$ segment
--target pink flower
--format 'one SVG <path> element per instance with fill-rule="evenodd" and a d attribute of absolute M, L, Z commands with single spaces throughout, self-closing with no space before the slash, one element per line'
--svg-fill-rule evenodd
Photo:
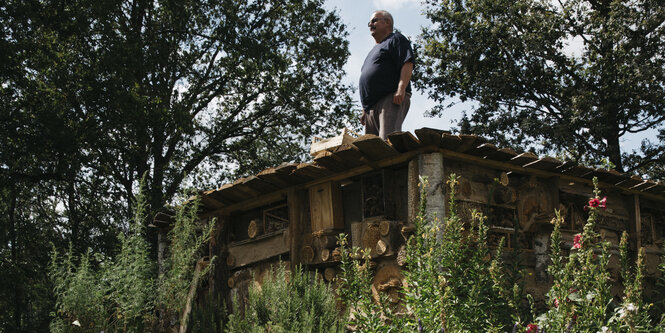
<path fill-rule="evenodd" d="M 573 244 L 573 248 L 575 249 L 579 249 L 581 248 L 583 243 L 582 239 L 582 235 L 580 234 L 576 234 L 574 237 Z"/>
<path fill-rule="evenodd" d="M 597 198 L 591 198 L 590 200 L 589 198 L 588 206 L 594 208 L 599 206 L 600 204 L 600 200 Z"/>
<path fill-rule="evenodd" d="M 605 197 L 603 197 L 599 202 L 599 207 L 605 209 L 606 207 L 607 198 Z"/>
<path fill-rule="evenodd" d="M 554 303 L 554 305 L 557 309 L 559 306 L 559 302 L 558 298 L 555 298 Z"/>
<path fill-rule="evenodd" d="M 538 326 L 535 324 L 528 324 L 526 329 L 526 333 L 537 333 L 538 331 Z"/>

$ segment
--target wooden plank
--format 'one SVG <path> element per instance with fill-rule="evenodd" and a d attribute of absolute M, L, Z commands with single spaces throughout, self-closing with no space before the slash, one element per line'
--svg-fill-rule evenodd
<path fill-rule="evenodd" d="M 248 186 L 243 183 L 247 179 L 245 178 L 238 178 L 233 184 L 232 188 L 229 189 L 237 192 L 249 198 L 250 198 L 256 197 L 264 193 L 259 191 L 255 190 Z"/>
<path fill-rule="evenodd" d="M 533 153 L 529 152 L 524 152 L 514 157 L 510 160 L 508 162 L 516 165 L 523 166 L 534 161 L 538 160 L 538 156 Z"/>
<path fill-rule="evenodd" d="M 235 259 L 235 264 L 234 268 L 240 267 L 277 256 L 289 252 L 290 243 L 288 235 L 288 232 L 278 232 L 269 236 L 260 238 L 249 242 L 244 242 L 240 244 L 230 244 L 228 250 L 229 254 Z"/>
<path fill-rule="evenodd" d="M 419 140 L 422 145 L 426 146 L 430 145 L 438 147 L 442 146 L 441 145 L 442 135 L 447 132 L 442 130 L 437 129 L 427 128 L 422 128 L 417 130 L 416 128 L 415 133 Z"/>
<path fill-rule="evenodd" d="M 279 174 L 283 176 L 292 184 L 299 184 L 311 180 L 307 177 L 300 175 L 295 174 L 294 171 L 298 168 L 299 163 L 283 163 L 274 170 Z"/>
<path fill-rule="evenodd" d="M 639 184 L 632 187 L 631 189 L 639 191 L 645 191 L 652 188 L 653 187 L 657 186 L 657 183 L 653 181 L 649 180 L 644 180 L 643 182 Z"/>
<path fill-rule="evenodd" d="M 309 163 L 300 163 L 293 173 L 294 175 L 299 176 L 305 177 L 311 179 L 316 179 L 328 176 L 333 173 L 327 169 L 320 166 Z"/>
<path fill-rule="evenodd" d="M 333 155 L 349 169 L 366 165 L 361 161 L 364 157 L 362 153 L 361 153 L 356 146 L 349 144 L 345 144 L 333 150 Z"/>
<path fill-rule="evenodd" d="M 372 161 L 376 161 L 392 157 L 399 153 L 385 141 L 379 137 L 375 135 L 369 134 L 360 136 L 355 140 L 351 143 L 355 146 L 365 155 Z"/>
<path fill-rule="evenodd" d="M 457 151 L 459 147 L 463 144 L 463 140 L 462 139 L 459 135 L 456 135 L 445 133 L 441 136 L 440 142 L 441 140 L 441 145 L 440 143 L 441 148 L 447 149 L 453 151 Z"/>
<path fill-rule="evenodd" d="M 262 179 L 257 176 L 250 176 L 245 179 L 243 183 L 245 185 L 261 193 L 266 193 L 275 191 L 279 189 L 279 187 Z"/>
<path fill-rule="evenodd" d="M 481 137 L 474 135 L 467 135 L 463 134 L 459 136 L 462 140 L 462 144 L 455 150 L 458 152 L 465 152 L 470 149 L 474 148 L 487 142 L 487 140 Z"/>
<path fill-rule="evenodd" d="M 327 169 L 333 172 L 341 172 L 349 169 L 348 165 L 339 161 L 337 157 L 330 151 L 323 151 L 314 158 L 314 162 L 318 165 Z"/>
<path fill-rule="evenodd" d="M 269 168 L 260 172 L 257 176 L 261 179 L 273 185 L 278 188 L 286 188 L 293 185 L 293 183 L 289 177 L 277 172 L 275 168 Z"/>
<path fill-rule="evenodd" d="M 401 132 L 394 132 L 388 135 L 388 139 L 390 143 L 394 149 L 401 153 L 417 149 L 420 147 L 420 142 L 412 133 L 400 131 Z"/>
<path fill-rule="evenodd" d="M 596 169 L 594 172 L 594 177 L 595 175 L 598 179 L 600 181 L 612 184 L 616 184 L 624 180 L 626 177 L 617 171 L 615 170 Z"/>
<path fill-rule="evenodd" d="M 522 165 L 526 168 L 533 168 L 541 170 L 549 171 L 553 171 L 557 169 L 557 167 L 561 165 L 563 163 L 557 159 L 547 156 L 544 157 L 539 159 L 535 161 Z"/>
<path fill-rule="evenodd" d="M 221 197 L 226 201 L 234 203 L 246 200 L 249 198 L 247 195 L 241 192 L 234 189 L 234 183 L 228 183 L 223 185 L 219 189 L 215 191 L 217 195 Z"/>
<path fill-rule="evenodd" d="M 555 171 L 559 172 L 563 172 L 562 173 L 569 169 L 578 165 L 576 162 L 568 160 L 569 161 L 564 161 L 562 164 L 557 167 Z"/>
<path fill-rule="evenodd" d="M 626 188 L 630 188 L 643 182 L 643 180 L 639 177 L 635 175 L 633 175 L 629 178 L 627 178 L 620 182 L 615 185 Z"/>
<path fill-rule="evenodd" d="M 645 190 L 645 192 L 652 193 L 652 194 L 661 195 L 665 194 L 665 182 L 661 181 L 654 186 Z"/>
<path fill-rule="evenodd" d="M 573 177 L 581 177 L 586 174 L 593 170 L 587 167 L 578 165 L 575 165 L 568 168 L 561 172 L 564 176 L 565 175 Z"/>
<path fill-rule="evenodd" d="M 518 155 L 513 149 L 509 148 L 502 148 L 486 156 L 488 157 L 485 158 L 492 160 L 500 161 L 502 162 L 507 161 Z"/>
<path fill-rule="evenodd" d="M 207 210 L 213 210 L 221 208 L 225 206 L 226 204 L 214 198 L 210 195 L 202 194 L 201 197 L 201 203 L 205 206 Z"/>
<path fill-rule="evenodd" d="M 469 149 L 466 153 L 474 156 L 483 157 L 487 156 L 498 151 L 498 148 L 494 145 L 490 143 L 484 143 L 474 148 Z"/>
<path fill-rule="evenodd" d="M 342 202 L 340 186 L 338 182 L 327 182 L 309 188 L 310 218 L 312 231 L 316 231 L 328 229 L 344 229 L 344 223 L 342 211 Z"/>

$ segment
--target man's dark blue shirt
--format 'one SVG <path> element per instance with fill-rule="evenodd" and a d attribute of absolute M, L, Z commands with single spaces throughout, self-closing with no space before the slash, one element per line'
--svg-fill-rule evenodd
<path fill-rule="evenodd" d="M 378 100 L 387 95 L 397 91 L 402 66 L 407 62 L 414 62 L 413 50 L 409 41 L 400 32 L 390 33 L 381 43 L 375 45 L 366 58 L 362 67 L 359 83 L 359 89 L 363 110 L 369 110 Z M 405 92 L 411 92 L 410 81 Z"/>

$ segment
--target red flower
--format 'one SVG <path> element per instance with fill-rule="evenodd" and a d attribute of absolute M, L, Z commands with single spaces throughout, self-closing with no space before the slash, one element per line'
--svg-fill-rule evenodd
<path fill-rule="evenodd" d="M 580 234 L 576 234 L 574 237 L 573 244 L 574 242 L 573 247 L 575 249 L 579 249 L 581 248 L 583 243 L 582 239 L 582 235 Z"/>
<path fill-rule="evenodd" d="M 559 307 L 559 303 L 558 298 L 555 298 L 554 302 L 554 306 L 557 308 Z"/>
<path fill-rule="evenodd" d="M 600 204 L 600 200 L 597 198 L 591 198 L 588 203 L 588 207 L 589 206 L 594 208 L 599 206 Z"/>
<path fill-rule="evenodd" d="M 526 333 L 537 333 L 538 331 L 538 326 L 535 324 L 528 324 L 526 329 Z"/>
<path fill-rule="evenodd" d="M 604 198 L 599 201 L 599 207 L 605 209 L 606 207 L 607 198 L 606 197 L 602 197 Z"/>

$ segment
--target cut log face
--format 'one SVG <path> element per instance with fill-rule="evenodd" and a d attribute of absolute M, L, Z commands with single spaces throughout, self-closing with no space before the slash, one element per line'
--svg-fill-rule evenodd
<path fill-rule="evenodd" d="M 336 269 L 332 267 L 329 267 L 325 269 L 323 274 L 326 281 L 332 282 L 336 276 L 337 272 L 337 270 Z"/>
<path fill-rule="evenodd" d="M 383 236 L 388 236 L 391 230 L 391 226 L 392 222 L 390 221 L 381 221 L 379 225 L 379 231 L 382 237 Z"/>
<path fill-rule="evenodd" d="M 307 263 L 309 263 L 313 262 L 314 256 L 314 249 L 310 246 L 304 246 L 301 253 L 303 260 Z"/>
<path fill-rule="evenodd" d="M 406 246 L 404 245 L 402 245 L 399 249 L 396 260 L 398 265 L 401 267 L 405 266 L 407 262 Z"/>
<path fill-rule="evenodd" d="M 229 254 L 227 257 L 226 262 L 227 266 L 230 267 L 234 267 L 235 265 L 235 257 L 233 255 Z"/>
<path fill-rule="evenodd" d="M 329 249 L 334 248 L 337 244 L 337 240 L 335 236 L 331 235 L 323 235 L 321 236 L 316 238 L 316 242 L 319 248 L 322 249 Z"/>
<path fill-rule="evenodd" d="M 252 239 L 256 237 L 260 233 L 259 228 L 258 222 L 256 219 L 252 219 L 254 220 L 251 220 L 248 226 L 248 235 L 250 239 Z"/>
<path fill-rule="evenodd" d="M 387 253 L 389 249 L 389 245 L 383 240 L 379 240 L 376 245 L 375 248 L 376 253 L 379 255 L 383 255 Z"/>
<path fill-rule="evenodd" d="M 320 257 L 321 261 L 324 262 L 328 261 L 331 257 L 331 250 L 325 248 L 321 250 Z"/>

